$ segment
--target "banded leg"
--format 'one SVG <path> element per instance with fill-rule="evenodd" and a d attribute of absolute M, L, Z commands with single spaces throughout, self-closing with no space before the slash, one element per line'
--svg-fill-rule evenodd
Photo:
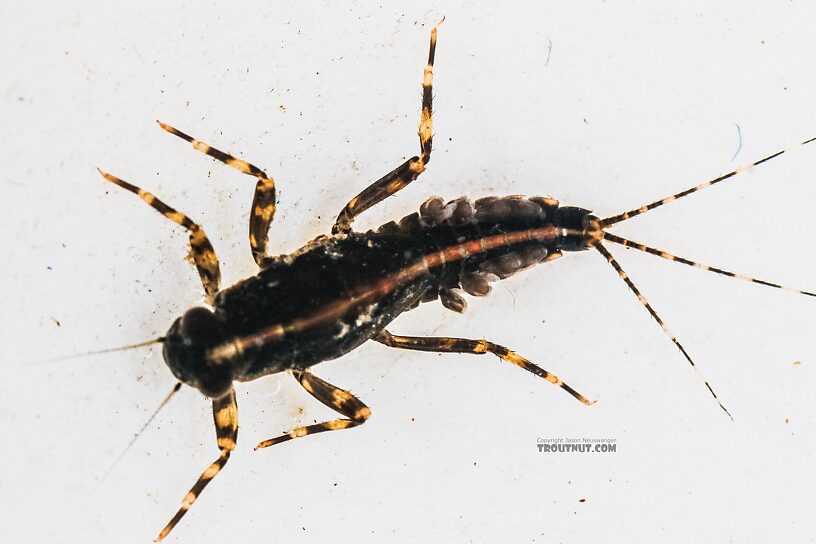
<path fill-rule="evenodd" d="M 297 427 L 288 433 L 275 438 L 262 441 L 256 446 L 255 450 L 275 445 L 289 440 L 327 431 L 341 430 L 364 424 L 371 415 L 371 410 L 364 403 L 349 392 L 339 388 L 317 377 L 309 371 L 293 371 L 293 376 L 308 393 L 325 405 L 346 417 L 307 426 Z"/>
<path fill-rule="evenodd" d="M 98 169 L 99 173 L 108 181 L 139 196 L 142 200 L 167 218 L 185 228 L 190 234 L 190 255 L 198 271 L 208 302 L 212 303 L 215 295 L 220 290 L 220 271 L 219 262 L 213 247 L 206 235 L 205 230 L 184 214 L 167 205 L 152 194 L 113 175 Z"/>
<path fill-rule="evenodd" d="M 416 179 L 425 169 L 431 157 L 432 145 L 432 90 L 433 68 L 437 38 L 437 29 L 444 21 L 444 17 L 431 31 L 428 62 L 424 72 L 422 87 L 422 108 L 418 134 L 420 141 L 420 154 L 409 159 L 401 165 L 375 182 L 349 201 L 345 207 L 340 213 L 332 229 L 332 233 L 351 232 L 351 225 L 355 218 L 366 210 L 402 189 Z"/>
<path fill-rule="evenodd" d="M 238 416 L 235 390 L 231 388 L 227 394 L 219 399 L 213 400 L 213 413 L 217 437 L 217 443 L 220 450 L 220 455 L 201 475 L 195 484 L 185 496 L 180 509 L 155 539 L 156 542 L 160 541 L 168 535 L 196 500 L 203 490 L 225 465 L 236 446 L 238 427 Z"/>
<path fill-rule="evenodd" d="M 445 353 L 458 353 L 481 354 L 492 353 L 500 358 L 534 374 L 561 388 L 584 404 L 589 405 L 595 403 L 586 398 L 556 376 L 507 348 L 482 339 L 477 340 L 445 337 L 414 337 L 394 335 L 387 331 L 383 331 L 375 340 L 387 346 L 400 349 Z"/>
<path fill-rule="evenodd" d="M 249 240 L 253 257 L 259 267 L 263 267 L 264 260 L 268 257 L 267 252 L 268 235 L 269 227 L 274 217 L 276 209 L 276 193 L 274 180 L 263 171 L 257 167 L 228 153 L 216 149 L 203 142 L 199 141 L 167 124 L 157 121 L 162 129 L 191 143 L 193 148 L 206 154 L 213 158 L 246 174 L 254 176 L 258 179 L 255 190 L 249 222 Z"/>

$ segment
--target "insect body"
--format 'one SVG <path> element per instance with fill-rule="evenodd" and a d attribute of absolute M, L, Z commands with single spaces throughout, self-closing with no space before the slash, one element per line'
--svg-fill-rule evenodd
<path fill-rule="evenodd" d="M 525 268 L 557 258 L 564 252 L 597 249 L 608 261 L 694 367 L 694 362 L 602 243 L 610 241 L 710 271 L 775 287 L 781 286 L 690 261 L 610 234 L 605 228 L 737 175 L 739 170 L 626 213 L 602 219 L 581 208 L 561 206 L 549 197 L 489 197 L 471 201 L 464 197 L 447 202 L 435 196 L 425 202 L 419 211 L 367 233 L 353 231 L 352 223 L 359 214 L 413 182 L 426 168 L 432 153 L 432 79 L 437 27 L 431 33 L 429 60 L 424 72 L 419 153 L 355 196 L 340 213 L 330 235 L 318 237 L 291 255 L 271 256 L 267 253 L 268 230 L 275 213 L 275 182 L 260 168 L 216 149 L 168 125 L 159 123 L 163 129 L 191 143 L 195 149 L 257 179 L 249 226 L 250 247 L 260 273 L 222 290 L 218 258 L 203 229 L 188 217 L 134 185 L 102 171 L 103 178 L 135 194 L 160 213 L 190 231 L 191 256 L 199 272 L 209 306 L 192 308 L 175 321 L 161 343 L 166 364 L 181 383 L 195 387 L 211 399 L 220 456 L 206 469 L 183 500 L 182 506 L 156 539 L 164 539 L 225 464 L 236 446 L 238 423 L 234 381 L 250 381 L 272 373 L 289 372 L 314 397 L 343 417 L 299 428 L 260 443 L 256 449 L 321 432 L 344 429 L 365 423 L 372 411 L 351 393 L 322 380 L 309 370 L 315 364 L 338 357 L 370 340 L 399 349 L 480 354 L 491 353 L 556 385 L 586 405 L 592 403 L 554 375 L 507 348 L 485 340 L 399 336 L 385 329 L 396 316 L 429 301 L 440 300 L 445 307 L 461 313 L 467 306 L 461 292 L 480 297 L 490 293 L 490 284 Z M 783 152 L 779 152 L 753 164 L 761 164 Z"/>
<path fill-rule="evenodd" d="M 456 310 L 464 310 L 464 301 L 456 291 L 461 287 L 474 296 L 489 293 L 489 283 L 523 268 L 560 255 L 560 249 L 584 249 L 584 239 L 600 236 L 599 220 L 578 208 L 559 208 L 557 202 L 543 198 L 508 197 L 480 199 L 474 204 L 463 198 L 447 204 L 435 197 L 424 204 L 422 211 L 368 233 L 350 233 L 318 238 L 294 254 L 266 260 L 260 273 L 216 294 L 212 309 L 194 308 L 176 321 L 164 340 L 164 358 L 178 379 L 200 389 L 206 396 L 219 397 L 227 392 L 233 380 L 246 381 L 285 370 L 302 371 L 322 361 L 338 357 L 381 334 L 388 323 L 401 313 L 440 296 L 444 305 Z"/>

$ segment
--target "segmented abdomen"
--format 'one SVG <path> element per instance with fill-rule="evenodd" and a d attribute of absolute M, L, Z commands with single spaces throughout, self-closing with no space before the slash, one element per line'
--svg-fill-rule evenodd
<path fill-rule="evenodd" d="M 378 228 L 375 232 L 385 234 L 405 234 L 421 240 L 426 249 L 426 256 L 450 247 L 491 237 L 557 225 L 559 205 L 557 200 L 545 197 L 513 196 L 504 197 L 485 197 L 472 202 L 465 197 L 447 202 L 438 197 L 431 197 L 420 208 L 419 212 L 408 215 L 397 222 L 390 222 Z M 467 304 L 460 294 L 462 290 L 474 296 L 485 296 L 491 291 L 490 283 L 507 277 L 521 270 L 560 256 L 555 237 L 503 245 L 483 251 L 473 252 L 464 258 L 445 263 L 435 273 L 439 285 L 425 293 L 423 301 L 439 299 L 448 309 L 463 312 Z"/>

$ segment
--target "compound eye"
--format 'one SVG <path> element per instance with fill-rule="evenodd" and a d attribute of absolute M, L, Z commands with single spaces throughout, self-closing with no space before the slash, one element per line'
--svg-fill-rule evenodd
<path fill-rule="evenodd" d="M 203 343 L 208 340 L 215 340 L 220 334 L 221 329 L 220 323 L 214 314 L 209 309 L 201 307 L 196 307 L 187 311 L 182 317 L 180 325 L 180 331 L 183 337 L 197 343 Z"/>

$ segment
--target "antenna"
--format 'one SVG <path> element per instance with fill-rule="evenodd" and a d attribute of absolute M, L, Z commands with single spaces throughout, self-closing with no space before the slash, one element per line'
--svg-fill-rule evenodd
<path fill-rule="evenodd" d="M 170 392 L 132 438 L 124 450 L 119 455 L 113 463 L 102 476 L 94 487 L 92 488 L 91 493 L 97 489 L 98 489 L 120 462 L 129 450 L 154 419 L 160 411 L 180 389 L 183 383 L 178 381 Z"/>
<path fill-rule="evenodd" d="M 61 356 L 24 363 L 26 365 L 40 364 L 61 361 L 76 358 L 91 356 L 135 349 L 149 346 L 155 344 L 162 343 L 167 339 L 164 337 L 160 337 L 158 338 L 138 343 L 114 348 L 110 348 L 82 353 Z"/>

